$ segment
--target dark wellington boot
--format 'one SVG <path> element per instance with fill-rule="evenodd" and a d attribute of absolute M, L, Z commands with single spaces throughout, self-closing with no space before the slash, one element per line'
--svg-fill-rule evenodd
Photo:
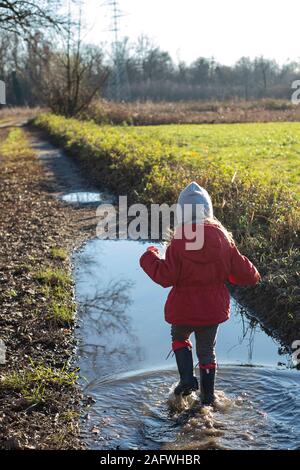
<path fill-rule="evenodd" d="M 192 351 L 187 347 L 186 347 L 175 350 L 175 355 L 178 369 L 180 377 L 180 382 L 176 387 L 174 391 L 175 395 L 188 395 L 199 388 L 197 380 L 193 373 L 193 362 Z"/>
<path fill-rule="evenodd" d="M 207 406 L 212 406 L 214 403 L 215 398 L 214 394 L 215 382 L 216 368 L 211 368 L 203 369 L 205 368 L 200 368 L 200 373 L 201 395 L 201 399 L 202 405 Z"/>

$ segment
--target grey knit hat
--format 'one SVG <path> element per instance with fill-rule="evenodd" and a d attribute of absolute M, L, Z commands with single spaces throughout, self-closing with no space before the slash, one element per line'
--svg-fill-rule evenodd
<path fill-rule="evenodd" d="M 200 186 L 195 182 L 190 182 L 181 192 L 178 199 L 178 204 L 182 210 L 181 218 L 177 216 L 179 220 L 183 220 L 185 223 L 198 221 L 200 213 L 202 219 L 213 218 L 213 210 L 211 198 L 206 190 Z M 199 206 L 197 212 L 196 210 L 197 204 Z"/>

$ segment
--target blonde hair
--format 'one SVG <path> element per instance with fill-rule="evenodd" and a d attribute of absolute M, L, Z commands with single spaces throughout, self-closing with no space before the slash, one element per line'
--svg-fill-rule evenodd
<path fill-rule="evenodd" d="M 203 223 L 214 225 L 220 229 L 223 233 L 231 245 L 235 245 L 234 239 L 232 233 L 228 231 L 218 219 L 214 216 L 210 218 L 206 218 Z M 171 229 L 171 227 L 169 227 L 167 235 L 168 235 L 168 237 L 166 241 L 166 245 L 169 245 L 174 237 L 174 229 Z"/>
<path fill-rule="evenodd" d="M 215 217 L 211 218 L 209 218 L 205 219 L 204 223 L 211 224 L 217 226 L 224 234 L 229 242 L 234 245 L 235 244 L 234 239 L 232 233 L 227 230 L 219 220 Z"/>

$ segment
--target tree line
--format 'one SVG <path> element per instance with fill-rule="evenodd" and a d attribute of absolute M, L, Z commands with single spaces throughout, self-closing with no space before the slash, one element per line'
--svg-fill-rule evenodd
<path fill-rule="evenodd" d="M 174 63 L 169 53 L 156 46 L 146 37 L 140 37 L 136 44 L 130 45 L 126 39 L 120 47 L 121 61 L 124 66 L 122 86 L 122 95 L 133 100 L 139 99 L 164 100 L 174 101 L 181 100 L 226 100 L 234 98 L 247 99 L 274 98 L 289 99 L 291 95 L 291 85 L 294 80 L 300 77 L 300 62 L 289 62 L 280 66 L 276 61 L 262 56 L 251 59 L 247 57 L 241 57 L 234 65 L 230 66 L 219 63 L 213 58 L 199 57 L 189 65 L 184 62 Z M 113 66 L 110 73 L 114 73 Z"/>
<path fill-rule="evenodd" d="M 0 78 L 6 82 L 8 104 L 22 106 L 48 105 L 55 111 L 68 115 L 74 115 L 86 108 L 93 99 L 99 96 L 120 101 L 148 100 L 159 101 L 204 100 L 227 100 L 235 98 L 249 100 L 269 97 L 287 99 L 291 97 L 291 83 L 300 76 L 300 65 L 297 61 L 280 65 L 275 61 L 262 56 L 252 59 L 243 56 L 234 65 L 230 66 L 219 63 L 213 58 L 199 57 L 189 65 L 182 61 L 175 63 L 168 52 L 162 50 L 147 37 L 143 35 L 133 44 L 126 37 L 110 50 L 103 46 L 86 44 L 82 39 L 82 26 L 81 11 L 77 20 L 73 21 L 70 12 L 63 16 L 57 14 L 59 4 L 58 0 L 25 1 L 21 0 L 0 0 Z"/>

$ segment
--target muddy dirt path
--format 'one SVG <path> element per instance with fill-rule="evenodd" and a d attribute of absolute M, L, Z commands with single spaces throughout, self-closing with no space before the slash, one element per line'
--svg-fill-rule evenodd
<path fill-rule="evenodd" d="M 77 246 L 85 240 L 95 236 L 97 221 L 95 207 L 95 203 L 98 202 L 97 196 L 101 197 L 101 193 L 83 176 L 78 164 L 66 155 L 64 151 L 52 145 L 41 132 L 31 127 L 27 127 L 26 133 L 33 149 L 36 153 L 37 157 L 43 164 L 46 177 L 44 185 L 44 189 L 50 193 L 54 197 L 60 200 L 63 205 L 69 209 L 72 219 L 71 224 Z M 85 203 L 81 204 L 81 197 L 86 198 Z M 95 197 L 89 202 L 88 195 Z"/>
<path fill-rule="evenodd" d="M 48 383 L 45 391 L 39 393 L 35 386 L 36 382 L 31 383 L 30 374 L 50 368 L 53 374 L 59 373 L 60 368 L 67 366 L 68 373 L 74 369 L 74 323 L 53 323 L 52 302 L 56 301 L 53 296 L 53 289 L 45 290 L 36 278 L 39 272 L 50 273 L 55 282 L 60 274 L 67 280 L 71 270 L 71 255 L 74 249 L 96 234 L 95 204 L 67 204 L 60 196 L 90 185 L 81 178 L 79 172 L 73 162 L 46 142 L 40 135 L 24 125 L 24 121 L 16 120 L 1 130 L 1 143 L 16 128 L 22 128 L 31 142 L 36 154 L 31 153 L 29 148 L 19 149 L 17 155 L 1 154 L 1 207 L 0 230 L 1 239 L 0 252 L 0 315 L 1 337 L 6 346 L 6 362 L 0 365 L 1 386 L 0 407 L 0 447 L 6 449 L 43 449 L 78 448 L 82 447 L 78 427 L 78 418 L 80 394 L 77 386 L 67 386 Z M 68 281 L 63 288 L 71 303 L 73 296 L 72 283 Z M 9 382 L 14 373 L 21 382 Z M 26 378 L 26 386 L 21 385 Z"/>

